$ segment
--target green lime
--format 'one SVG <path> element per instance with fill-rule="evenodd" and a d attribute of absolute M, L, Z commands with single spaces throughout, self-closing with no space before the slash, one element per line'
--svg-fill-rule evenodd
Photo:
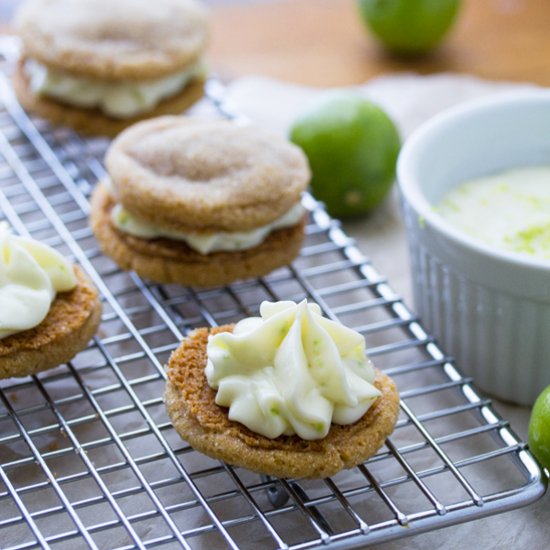
<path fill-rule="evenodd" d="M 366 213 L 378 205 L 387 194 L 395 178 L 395 166 L 400 147 L 400 138 L 394 123 L 382 109 L 356 93 L 344 91 L 332 91 L 321 95 L 304 113 L 295 120 L 290 131 L 290 139 L 304 150 L 312 171 L 311 189 L 315 197 L 325 203 L 329 212 L 335 217 L 348 217 Z"/>
<path fill-rule="evenodd" d="M 546 468 L 550 470 L 550 385 L 544 389 L 535 402 L 531 414 L 529 425 L 528 433 L 530 449 L 542 465 Z"/>
<path fill-rule="evenodd" d="M 401 54 L 415 55 L 425 53 L 434 48 L 444 37 L 454 22 L 460 7 L 460 0 L 357 0 L 359 11 L 364 23 L 389 51 Z"/>

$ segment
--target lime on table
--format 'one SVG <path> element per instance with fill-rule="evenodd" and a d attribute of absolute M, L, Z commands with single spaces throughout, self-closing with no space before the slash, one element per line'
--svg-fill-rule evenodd
<path fill-rule="evenodd" d="M 437 45 L 447 33 L 455 20 L 461 4 L 460 0 L 357 0 L 358 9 L 365 25 L 386 48 L 396 53 L 412 55 L 426 53 Z"/>
<path fill-rule="evenodd" d="M 325 203 L 329 212 L 336 217 L 348 217 L 366 213 L 376 207 L 386 196 L 395 178 L 395 166 L 400 147 L 399 134 L 393 122 L 383 109 L 354 92 L 335 91 L 323 94 L 300 116 L 296 119 L 290 130 L 290 139 L 304 150 L 312 171 L 311 189 L 315 197 Z"/>
<path fill-rule="evenodd" d="M 531 414 L 528 433 L 530 449 L 542 465 L 550 471 L 550 386 L 547 386 L 539 396 L 535 402 Z"/>

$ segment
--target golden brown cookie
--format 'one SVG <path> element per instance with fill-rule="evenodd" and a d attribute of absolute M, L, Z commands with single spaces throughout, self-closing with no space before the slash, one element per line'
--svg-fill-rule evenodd
<path fill-rule="evenodd" d="M 202 96 L 205 74 L 196 68 L 208 40 L 207 11 L 198 0 L 94 0 L 28 0 L 19 11 L 14 22 L 22 43 L 22 55 L 18 70 L 14 78 L 14 86 L 21 104 L 29 111 L 57 123 L 69 125 L 84 133 L 113 136 L 138 120 L 170 113 L 180 113 Z M 111 108 L 104 111 L 101 107 L 84 106 L 80 103 L 83 87 L 89 94 L 91 82 L 111 87 L 122 83 L 125 91 L 117 89 L 116 100 L 110 99 Z M 164 86 L 163 98 L 158 98 L 156 106 L 148 108 L 152 87 L 145 92 L 147 99 L 140 96 L 142 92 L 132 87 L 151 82 L 157 91 Z M 191 71 L 190 81 L 182 88 L 176 88 L 171 79 L 185 71 Z M 87 79 L 76 84 L 61 83 L 65 77 Z M 44 80 L 41 72 L 46 69 L 58 72 Z M 162 79 L 168 79 L 173 84 L 156 85 Z M 32 86 L 29 73 L 32 69 L 39 74 L 33 73 Z"/>
<path fill-rule="evenodd" d="M 233 231 L 246 231 L 271 222 L 282 215 L 299 200 L 310 179 L 309 167 L 302 150 L 281 137 L 253 126 L 244 127 L 225 120 L 205 120 L 167 116 L 136 124 L 122 133 L 113 143 L 106 156 L 106 165 L 118 198 L 128 211 L 146 221 L 177 231 L 196 230 Z"/>
<path fill-rule="evenodd" d="M 101 79 L 122 79 L 139 80 L 160 78 L 182 69 L 197 59 L 202 52 L 208 39 L 207 12 L 201 3 L 195 0 L 30 0 L 23 4 L 15 19 L 15 26 L 21 40 L 25 57 L 30 57 L 48 66 L 78 74 Z"/>
<path fill-rule="evenodd" d="M 209 334 L 232 330 L 232 325 L 211 329 L 202 328 L 192 332 L 171 355 L 167 371 L 168 377 L 164 398 L 168 413 L 175 428 L 183 439 L 197 450 L 209 456 L 258 472 L 279 477 L 312 478 L 328 477 L 345 468 L 351 468 L 375 454 L 393 430 L 399 413 L 399 395 L 392 379 L 377 370 L 374 384 L 382 393 L 361 419 L 350 425 L 333 425 L 325 438 L 311 441 L 301 439 L 297 436 L 281 436 L 272 440 L 251 431 L 242 424 L 229 420 L 226 409 L 215 404 L 216 392 L 208 385 L 204 370 L 206 363 L 206 348 Z"/>
<path fill-rule="evenodd" d="M 140 275 L 158 282 L 202 286 L 226 284 L 238 279 L 264 275 L 294 259 L 299 252 L 303 239 L 304 211 L 300 204 L 302 193 L 308 185 L 310 174 L 306 158 L 300 149 L 281 137 L 250 126 L 244 127 L 229 121 L 166 116 L 138 123 L 121 133 L 113 142 L 106 155 L 107 179 L 98 185 L 92 196 L 91 225 L 103 251 L 124 269 L 133 269 Z"/>
<path fill-rule="evenodd" d="M 95 287 L 81 269 L 75 266 L 77 286 L 69 292 L 58 293 L 45 319 L 37 327 L 0 339 L 0 378 L 19 377 L 28 376 L 54 367 L 71 359 L 85 347 L 96 331 L 101 317 L 101 304 Z"/>
<path fill-rule="evenodd" d="M 174 283 L 202 287 L 220 285 L 239 279 L 262 276 L 279 267 L 289 263 L 298 255 L 303 239 L 303 221 L 297 225 L 272 232 L 263 243 L 250 249 L 233 252 L 216 252 L 204 255 L 193 250 L 183 242 L 164 238 L 145 240 L 120 231 L 113 225 L 110 214 L 115 202 L 112 195 L 103 183 L 99 183 L 93 193 L 90 222 L 93 231 L 103 251 L 125 270 L 134 270 L 141 276 L 162 283 Z"/>

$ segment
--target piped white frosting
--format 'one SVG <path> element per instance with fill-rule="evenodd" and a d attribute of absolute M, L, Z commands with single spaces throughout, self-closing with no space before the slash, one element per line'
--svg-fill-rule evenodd
<path fill-rule="evenodd" d="M 325 437 L 332 424 L 352 424 L 362 417 L 381 393 L 374 385 L 375 371 L 365 352 L 365 342 L 363 336 L 339 323 L 323 317 L 318 304 L 308 304 L 305 300 L 299 304 L 289 301 L 261 303 L 260 317 L 246 318 L 236 324 L 232 333 L 225 332 L 210 336 L 207 348 L 208 359 L 205 371 L 210 386 L 217 390 L 216 403 L 229 409 L 229 418 L 243 424 L 253 431 L 270 438 L 295 434 L 304 439 L 311 440 Z"/>
<path fill-rule="evenodd" d="M 75 287 L 77 280 L 71 265 L 56 251 L 50 247 L 32 239 L 11 234 L 7 223 L 1 221 L 0 226 L 0 339 L 33 328 L 41 323 L 47 315 L 58 292 L 68 291 Z"/>

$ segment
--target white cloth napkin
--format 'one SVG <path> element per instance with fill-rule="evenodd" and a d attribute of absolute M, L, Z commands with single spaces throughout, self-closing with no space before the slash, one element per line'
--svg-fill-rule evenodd
<path fill-rule="evenodd" d="M 452 74 L 425 76 L 402 74 L 376 78 L 363 85 L 352 88 L 379 105 L 394 119 L 404 140 L 422 123 L 439 112 L 457 104 L 484 96 L 531 88 L 535 85 L 485 81 L 471 76 Z M 443 548 L 447 550 L 507 548 L 537 550 L 550 547 L 550 504 L 547 496 L 528 507 L 474 522 L 378 546 L 386 550 L 403 548 L 429 550 Z M 395 188 L 386 201 L 368 217 L 344 222 L 345 231 L 355 238 L 361 251 L 370 258 L 377 269 L 389 279 L 390 284 L 412 308 L 412 301 L 406 238 L 401 220 Z M 252 76 L 239 79 L 229 85 L 227 98 L 236 110 L 258 125 L 286 135 L 293 120 L 322 90 L 283 82 L 263 77 Z M 513 428 L 522 438 L 527 439 L 527 428 L 530 411 L 526 408 L 508 405 L 495 401 L 495 408 L 511 422 Z"/>

